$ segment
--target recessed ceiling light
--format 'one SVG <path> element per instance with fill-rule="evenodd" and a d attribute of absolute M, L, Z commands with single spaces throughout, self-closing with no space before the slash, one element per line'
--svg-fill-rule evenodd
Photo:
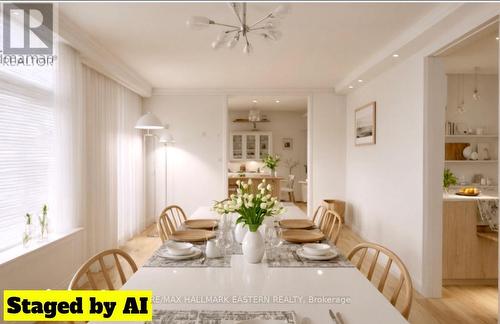
<path fill-rule="evenodd" d="M 399 54 L 394 54 L 392 55 L 394 58 L 398 58 L 399 56 Z"/>
<path fill-rule="evenodd" d="M 253 103 L 257 103 L 258 101 L 254 99 L 255 100 L 252 100 Z"/>
<path fill-rule="evenodd" d="M 348 86 L 349 89 L 353 89 L 355 87 L 351 85 Z"/>
<path fill-rule="evenodd" d="M 280 103 L 280 100 L 275 100 L 275 103 Z"/>
<path fill-rule="evenodd" d="M 362 79 L 358 79 L 358 82 L 361 83 L 364 81 Z"/>

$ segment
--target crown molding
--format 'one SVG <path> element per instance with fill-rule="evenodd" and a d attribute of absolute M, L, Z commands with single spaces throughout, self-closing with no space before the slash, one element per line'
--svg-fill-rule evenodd
<path fill-rule="evenodd" d="M 412 55 L 427 45 L 430 38 L 435 34 L 434 29 L 438 26 L 448 17 L 464 6 L 464 3 L 441 3 L 437 5 L 438 6 L 407 29 L 401 32 L 397 37 L 367 59 L 355 69 L 349 73 L 346 77 L 335 85 L 335 89 L 340 93 L 344 93 L 354 90 L 348 89 L 348 85 L 359 85 L 358 79 L 366 80 L 374 77 L 392 66 L 397 62 Z M 391 55 L 395 53 L 399 54 L 399 59 L 394 59 Z"/>
<path fill-rule="evenodd" d="M 58 16 L 58 33 L 61 38 L 79 52 L 82 58 L 82 62 L 92 68 L 112 79 L 143 97 L 149 97 L 152 93 L 152 87 L 150 83 L 141 77 L 138 73 L 133 70 L 94 39 L 78 26 L 71 21 L 59 11 Z"/>
<path fill-rule="evenodd" d="M 335 93 L 334 88 L 213 88 L 215 89 L 207 88 L 181 88 L 177 89 L 167 88 L 153 88 L 152 95 L 160 96 L 161 95 L 261 95 L 310 95 L 316 93 Z"/>

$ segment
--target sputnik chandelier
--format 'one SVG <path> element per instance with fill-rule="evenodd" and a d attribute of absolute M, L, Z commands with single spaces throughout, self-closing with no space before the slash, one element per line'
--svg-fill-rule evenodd
<path fill-rule="evenodd" d="M 255 22 L 251 23 L 247 21 L 247 3 L 228 3 L 237 19 L 237 25 L 219 23 L 207 17 L 201 16 L 192 16 L 187 22 L 188 27 L 198 30 L 208 27 L 210 25 L 222 26 L 228 29 L 221 31 L 215 40 L 211 43 L 212 48 L 217 49 L 223 47 L 234 48 L 241 39 L 245 44 L 243 48 L 244 53 L 249 54 L 254 50 L 248 38 L 249 33 L 258 34 L 265 39 L 276 41 L 282 36 L 281 32 L 277 30 L 279 22 L 289 11 L 289 5 L 283 4 L 279 6 L 271 12 Z"/>

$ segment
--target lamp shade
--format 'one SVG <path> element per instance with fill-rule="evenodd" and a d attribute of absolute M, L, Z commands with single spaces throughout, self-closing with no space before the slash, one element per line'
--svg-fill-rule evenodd
<path fill-rule="evenodd" d="M 175 140 L 171 134 L 167 132 L 166 132 L 160 136 L 159 141 L 160 143 L 167 144 L 171 144 L 175 143 Z"/>
<path fill-rule="evenodd" d="M 163 129 L 164 127 L 161 122 L 155 115 L 150 112 L 148 112 L 139 118 L 135 126 L 136 129 Z"/>

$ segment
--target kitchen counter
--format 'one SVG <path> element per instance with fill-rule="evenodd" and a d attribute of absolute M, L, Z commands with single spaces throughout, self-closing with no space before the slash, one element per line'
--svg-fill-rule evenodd
<path fill-rule="evenodd" d="M 498 194 L 496 191 L 488 190 L 484 190 L 477 196 L 460 196 L 455 194 L 455 190 L 449 193 L 443 192 L 443 200 L 446 201 L 452 201 L 450 202 L 457 201 L 457 202 L 464 201 L 487 200 L 494 199 L 498 199 Z"/>

